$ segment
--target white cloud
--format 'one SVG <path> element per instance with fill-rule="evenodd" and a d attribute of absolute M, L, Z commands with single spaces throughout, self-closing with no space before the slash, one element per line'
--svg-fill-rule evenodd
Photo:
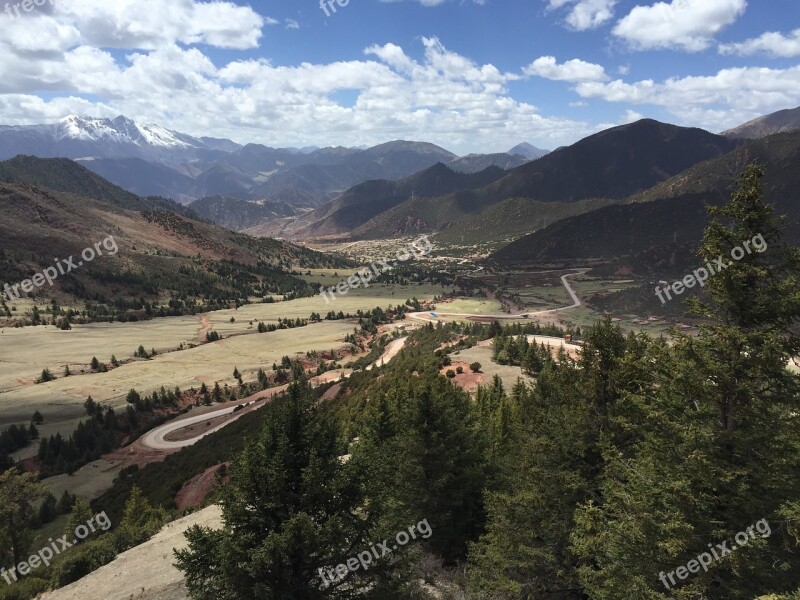
<path fill-rule="evenodd" d="M 619 0 L 548 0 L 548 9 L 555 10 L 568 6 L 570 9 L 566 17 L 565 22 L 570 28 L 581 31 L 598 28 L 608 21 L 612 19 L 614 15 L 614 8 Z"/>
<path fill-rule="evenodd" d="M 528 75 L 534 75 L 553 80 L 560 81 L 574 82 L 605 81 L 609 79 L 602 66 L 577 59 L 570 60 L 562 64 L 558 64 L 556 58 L 552 56 L 544 56 L 537 59 L 523 70 Z"/>
<path fill-rule="evenodd" d="M 418 3 L 424 7 L 435 7 L 443 4 L 449 0 L 410 0 Z M 481 6 L 485 5 L 487 0 L 472 0 L 472 4 L 481 5 Z M 394 3 L 406 1 L 407 0 L 378 0 L 382 3 Z M 460 4 L 464 4 L 465 0 L 460 0 Z"/>
<path fill-rule="evenodd" d="M 644 115 L 636 111 L 628 109 L 623 115 L 620 121 L 622 124 L 626 124 L 633 123 L 640 120 L 644 118 Z"/>
<path fill-rule="evenodd" d="M 651 6 L 637 6 L 613 28 L 613 33 L 627 42 L 632 48 L 640 50 L 671 48 L 692 52 L 702 51 L 712 44 L 714 36 L 744 13 L 748 0 L 672 0 L 672 2 L 658 2 Z"/>
<path fill-rule="evenodd" d="M 431 141 L 457 152 L 503 150 L 526 138 L 550 148 L 570 143 L 595 131 L 593 126 L 582 121 L 542 115 L 535 105 L 512 98 L 507 84 L 524 79 L 523 73 L 506 73 L 491 64 L 479 64 L 444 47 L 437 38 L 422 38 L 423 59 L 411 59 L 401 46 L 390 44 L 366 48 L 364 59 L 317 64 L 276 65 L 265 59 L 239 60 L 216 66 L 200 48 L 169 44 L 150 51 L 132 51 L 125 56 L 85 45 L 72 48 L 76 34 L 72 29 L 54 30 L 51 53 L 32 57 L 0 38 L 0 72 L 9 74 L 0 80 L 0 123 L 21 124 L 51 122 L 70 113 L 104 116 L 123 114 L 142 122 L 153 122 L 194 135 L 207 135 L 270 145 L 371 145 L 399 138 Z M 356 95 L 344 105 L 339 99 L 342 90 Z M 37 96 L 45 88 L 55 97 L 46 101 Z"/>
<path fill-rule="evenodd" d="M 249 7 L 242 7 L 228 1 L 199 2 L 195 0 L 115 0 L 59 0 L 55 3 L 54 14 L 60 23 L 72 25 L 81 32 L 82 40 L 85 44 L 106 48 L 153 49 L 178 42 L 189 44 L 202 43 L 225 48 L 244 49 L 257 47 L 263 26 L 277 24 L 277 20 L 261 16 Z"/>
<path fill-rule="evenodd" d="M 629 84 L 621 80 L 609 82 L 588 82 L 578 84 L 575 89 L 582 98 L 599 98 L 607 101 L 641 105 L 665 106 L 679 122 L 696 124 L 708 128 L 728 128 L 760 115 L 795 106 L 800 95 L 800 65 L 785 69 L 775 69 L 751 67 L 724 69 L 715 75 L 672 78 L 660 83 L 648 79 Z"/>
<path fill-rule="evenodd" d="M 796 29 L 788 35 L 784 35 L 778 32 L 767 32 L 756 38 L 750 39 L 740 43 L 736 43 L 720 45 L 719 50 L 721 54 L 734 54 L 742 56 L 748 56 L 760 53 L 768 54 L 774 57 L 783 57 L 788 58 L 800 56 L 800 29 Z"/>

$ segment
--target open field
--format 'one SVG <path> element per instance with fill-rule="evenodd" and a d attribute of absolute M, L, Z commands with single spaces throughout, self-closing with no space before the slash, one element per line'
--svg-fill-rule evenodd
<path fill-rule="evenodd" d="M 460 297 L 446 302 L 440 302 L 436 304 L 436 310 L 432 312 L 440 311 L 448 313 L 456 313 L 473 314 L 477 315 L 498 313 L 502 312 L 502 308 L 499 302 L 493 299 L 469 298 Z"/>
<path fill-rule="evenodd" d="M 28 421 L 33 411 L 49 404 L 52 408 L 84 401 L 89 394 L 97 401 L 119 400 L 132 386 L 141 391 L 162 387 L 191 387 L 204 381 L 227 380 L 236 364 L 246 376 L 250 364 L 256 371 L 259 366 L 278 360 L 285 354 L 340 347 L 343 336 L 353 330 L 353 323 L 323 324 L 259 335 L 255 333 L 258 321 L 275 322 L 281 318 L 308 318 L 313 311 L 324 315 L 331 310 L 348 313 L 402 303 L 409 298 L 430 299 L 442 290 L 441 285 L 393 286 L 379 285 L 351 291 L 328 304 L 319 296 L 269 304 L 256 304 L 195 316 L 169 317 L 134 323 L 103 323 L 75 326 L 69 331 L 62 331 L 52 326 L 0 329 L 0 418 L 0 424 Z M 93 356 L 107 363 L 113 354 L 121 361 L 129 359 L 141 344 L 148 350 L 155 348 L 159 353 L 177 349 L 182 344 L 198 343 L 212 327 L 225 337 L 237 334 L 254 334 L 225 340 L 212 351 L 206 346 L 158 355 L 153 361 L 136 361 L 104 374 L 80 374 L 81 369 L 87 370 Z M 32 385 L 45 367 L 60 379 L 46 384 Z M 82 409 L 55 409 L 61 421 L 81 416 Z M 205 373 L 209 361 L 225 364 L 223 370 Z M 68 378 L 60 378 L 67 363 L 74 374 Z M 19 412 L 19 407 L 28 405 L 24 412 Z M 276 350 L 265 351 L 265 345 Z M 53 433 L 45 427 L 42 433 Z"/>
<path fill-rule="evenodd" d="M 116 409 L 125 405 L 125 396 L 132 387 L 143 393 L 150 393 L 162 386 L 187 388 L 200 386 L 203 382 L 213 385 L 216 381 L 234 383 L 232 375 L 234 367 L 238 367 L 245 380 L 253 380 L 259 367 L 269 368 L 283 356 L 312 350 L 323 351 L 342 346 L 344 336 L 352 332 L 355 323 L 347 321 L 326 321 L 301 328 L 281 330 L 267 333 L 239 336 L 181 351 L 157 356 L 151 360 L 136 361 L 104 373 L 73 376 L 38 385 L 28 385 L 0 395 L 0 424 L 26 421 L 37 408 L 45 416 L 46 422 L 40 431 L 49 436 L 60 423 L 82 417 L 83 411 L 82 404 L 88 396 Z M 156 328 L 160 325 L 155 320 L 151 325 Z"/>
<path fill-rule="evenodd" d="M 331 311 L 355 314 L 357 310 L 370 310 L 377 307 L 385 308 L 391 305 L 403 304 L 406 300 L 415 297 L 421 300 L 429 299 L 450 289 L 437 285 L 398 285 L 376 284 L 366 289 L 360 288 L 351 290 L 346 294 L 327 301 L 320 295 L 286 302 L 267 304 L 251 304 L 239 308 L 217 311 L 208 314 L 209 324 L 223 336 L 252 332 L 257 326 L 258 321 L 274 322 L 281 318 L 309 318 L 312 312 L 318 313 L 324 316 Z M 346 280 L 346 272 L 339 271 L 339 276 L 331 280 L 331 285 Z M 235 323 L 229 322 L 233 316 Z"/>
<path fill-rule="evenodd" d="M 477 383 L 484 385 L 490 384 L 495 374 L 499 375 L 506 390 L 510 390 L 519 378 L 526 382 L 534 382 L 533 378 L 525 375 L 520 367 L 500 365 L 492 361 L 493 350 L 490 345 L 476 346 L 450 355 L 454 365 L 446 368 L 452 369 L 464 362 L 464 375 L 455 377 L 455 382 L 459 384 L 458 377 L 473 377 L 469 370 L 468 365 L 474 362 L 480 362 L 482 366 Z M 470 386 L 464 386 L 469 390 Z"/>
<path fill-rule="evenodd" d="M 49 368 L 55 376 L 61 376 L 67 363 L 73 373 L 79 374 L 81 369 L 88 371 L 91 359 L 95 356 L 101 361 L 108 363 L 113 355 L 121 361 L 132 358 L 139 345 L 144 345 L 148 352 L 154 347 L 158 352 L 177 349 L 181 344 L 198 343 L 198 336 L 201 326 L 198 316 L 183 316 L 131 323 L 98 323 L 73 326 L 72 330 L 63 331 L 52 325 L 20 328 L 0 328 L 0 400 L 6 393 L 27 385 L 41 374 L 43 368 Z"/>

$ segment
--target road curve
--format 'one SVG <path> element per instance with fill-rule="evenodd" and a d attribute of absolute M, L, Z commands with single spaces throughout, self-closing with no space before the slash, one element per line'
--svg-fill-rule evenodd
<path fill-rule="evenodd" d="M 451 313 L 435 311 L 427 311 L 412 313 L 407 313 L 409 318 L 427 322 L 437 322 L 436 319 L 428 318 L 431 312 L 433 312 L 439 316 L 452 317 L 477 317 L 501 319 L 521 319 L 533 317 L 540 315 L 549 314 L 582 306 L 582 302 L 566 278 L 585 273 L 585 269 L 577 273 L 572 273 L 564 275 L 560 278 L 572 300 L 573 304 L 569 306 L 539 311 L 516 314 L 484 314 L 462 313 Z"/>
<path fill-rule="evenodd" d="M 233 413 L 236 407 L 227 408 L 197 416 L 170 422 L 156 428 L 145 434 L 140 440 L 142 444 L 149 448 L 163 450 L 178 449 L 192 445 L 204 437 L 216 432 L 234 421 L 235 419 L 230 420 L 223 423 L 203 434 L 189 440 L 173 441 L 166 440 L 166 437 L 170 434 L 181 429 L 216 418 L 228 415 Z"/>
<path fill-rule="evenodd" d="M 190 426 L 233 413 L 236 407 L 230 407 L 193 417 L 169 422 L 150 431 L 140 438 L 141 443 L 149 448 L 161 450 L 172 450 L 179 449 L 193 445 L 202 438 L 218 431 L 236 420 L 231 419 L 196 437 L 187 440 L 173 441 L 166 440 L 167 435 Z M 562 282 L 573 301 L 572 305 L 564 307 L 515 315 L 507 314 L 489 314 L 447 313 L 435 311 L 437 315 L 452 317 L 486 317 L 500 319 L 520 319 L 534 317 L 538 315 L 548 314 L 578 307 L 583 304 L 566 278 L 586 272 L 583 270 L 577 273 L 566 274 L 561 277 Z M 385 365 L 395 357 L 407 342 L 408 338 L 404 337 L 393 341 L 388 344 L 384 353 L 376 362 L 366 368 L 366 370 Z M 408 313 L 408 318 L 428 322 L 438 322 L 434 319 L 428 318 L 429 312 Z M 348 375 L 341 375 L 332 381 L 339 381 Z M 266 400 L 263 396 L 255 402 Z M 276 387 L 274 393 L 280 393 Z"/>
<path fill-rule="evenodd" d="M 229 407 L 223 409 L 184 419 L 174 420 L 155 428 L 142 436 L 139 441 L 148 448 L 160 450 L 176 450 L 193 445 L 201 439 L 216 432 L 235 421 L 238 417 L 228 420 L 200 435 L 186 440 L 170 441 L 165 438 L 170 434 L 190 426 L 234 413 L 237 407 Z M 385 365 L 395 357 L 405 345 L 409 337 L 402 337 L 389 343 L 381 357 L 374 363 L 366 368 L 368 370 L 375 366 L 379 367 Z M 281 386 L 273 389 L 270 395 L 270 388 L 259 393 L 260 398 L 254 400 L 244 399 L 242 404 L 253 404 L 257 402 L 263 402 L 283 392 L 287 386 Z M 349 376 L 345 374 L 341 374 L 335 379 L 326 382 L 338 381 Z"/>

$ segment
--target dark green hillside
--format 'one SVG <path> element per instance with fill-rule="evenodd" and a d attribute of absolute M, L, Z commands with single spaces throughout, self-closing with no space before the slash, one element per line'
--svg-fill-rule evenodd
<path fill-rule="evenodd" d="M 723 156 L 700 164 L 644 192 L 632 196 L 627 204 L 609 207 L 567 219 L 521 239 L 500 250 L 494 257 L 502 262 L 527 261 L 546 261 L 558 258 L 611 258 L 640 256 L 650 249 L 692 246 L 697 244 L 707 220 L 703 205 L 719 205 L 729 196 L 737 175 L 749 161 L 764 165 L 766 173 L 763 182 L 766 198 L 779 214 L 786 214 L 786 237 L 793 242 L 800 240 L 800 209 L 796 192 L 800 187 L 800 131 L 748 142 Z"/>
<path fill-rule="evenodd" d="M 183 215 L 158 208 L 161 201 L 134 197 L 70 161 L 23 161 L 23 167 L 39 166 L 32 174 L 61 188 L 96 194 L 91 198 L 74 193 L 44 189 L 37 183 L 0 183 L 0 269 L 0 286 L 17 284 L 54 265 L 54 257 L 63 260 L 75 256 L 73 271 L 54 276 L 54 285 L 44 285 L 20 296 L 37 300 L 38 312 L 30 310 L 30 305 L 6 299 L 9 308 L 0 314 L 9 324 L 70 323 L 98 320 L 125 320 L 192 313 L 237 305 L 260 299 L 302 296 L 314 293 L 310 285 L 289 273 L 296 268 L 347 266 L 346 261 L 284 242 L 250 237 Z M 104 253 L 84 265 L 77 265 L 84 249 L 107 240 Z M 5 174 L 17 181 L 25 176 L 23 168 Z M 120 205 L 136 207 L 133 211 Z"/>
<path fill-rule="evenodd" d="M 518 168 L 483 192 L 488 197 L 499 199 L 514 197 L 527 197 L 542 201 L 567 202 L 590 198 L 623 199 L 636 192 L 650 188 L 700 162 L 725 154 L 735 147 L 735 143 L 700 129 L 689 129 L 645 119 L 635 123 L 610 129 L 586 138 L 571 146 L 555 151 L 538 160 Z"/>
<path fill-rule="evenodd" d="M 193 202 L 188 206 L 199 215 L 209 221 L 235 231 L 241 230 L 261 224 L 270 219 L 299 215 L 299 210 L 287 202 L 274 201 L 249 201 L 230 196 L 210 196 Z"/>
<path fill-rule="evenodd" d="M 499 247 L 533 231 L 567 217 L 596 209 L 615 202 L 610 200 L 588 200 L 571 203 L 543 202 L 522 198 L 516 198 L 485 207 L 480 203 L 475 193 L 464 192 L 439 198 L 437 202 L 420 199 L 406 202 L 399 206 L 376 217 L 355 231 L 354 235 L 369 239 L 376 239 L 424 231 L 439 231 L 436 238 L 438 242 L 446 244 L 488 244 Z"/>
<path fill-rule="evenodd" d="M 364 183 L 350 189 L 332 202 L 310 213 L 301 219 L 298 224 L 302 224 L 297 235 L 325 235 L 351 232 L 374 217 L 410 199 L 435 198 L 451 193 L 480 188 L 502 177 L 506 173 L 498 167 L 490 167 L 478 173 L 457 173 L 440 162 L 430 168 L 398 181 L 377 180 Z"/>
<path fill-rule="evenodd" d="M 682 246 L 695 242 L 701 234 L 707 219 L 703 195 L 683 199 L 677 204 L 672 200 L 665 200 L 639 205 L 613 205 L 562 220 L 544 229 L 528 235 L 497 251 L 492 257 L 501 262 L 546 262 L 556 259 L 581 260 L 595 258 L 609 259 L 636 254 L 648 248 L 674 245 L 677 240 L 677 245 Z"/>
<path fill-rule="evenodd" d="M 0 163 L 0 182 L 30 185 L 79 196 L 101 200 L 118 207 L 133 210 L 167 210 L 189 216 L 194 215 L 190 210 L 170 200 L 155 197 L 141 198 L 113 184 L 94 172 L 71 160 L 54 158 L 46 159 L 30 156 L 19 156 Z"/>

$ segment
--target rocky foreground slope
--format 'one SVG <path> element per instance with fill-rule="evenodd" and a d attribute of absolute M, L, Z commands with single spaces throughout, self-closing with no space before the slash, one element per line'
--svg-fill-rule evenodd
<path fill-rule="evenodd" d="M 37 600 L 188 600 L 188 594 L 183 581 L 183 576 L 174 565 L 174 550 L 187 546 L 184 532 L 194 525 L 217 528 L 222 526 L 221 511 L 218 506 L 213 506 L 168 524 L 152 539 L 119 555 L 114 561 L 76 582 L 58 590 L 39 596 Z"/>

